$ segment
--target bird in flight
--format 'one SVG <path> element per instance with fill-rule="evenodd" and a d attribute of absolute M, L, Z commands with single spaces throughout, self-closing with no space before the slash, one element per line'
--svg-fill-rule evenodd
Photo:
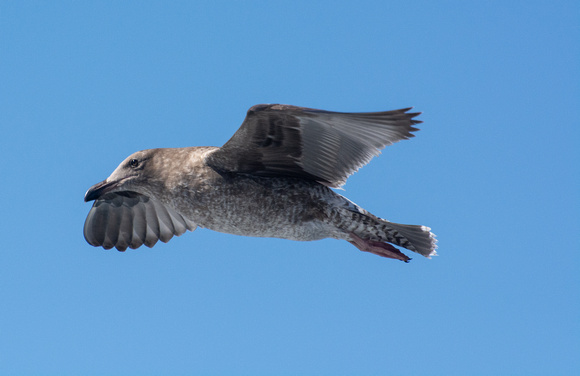
<path fill-rule="evenodd" d="M 393 245 L 399 246 L 428 257 L 436 255 L 436 239 L 427 226 L 399 224 L 377 217 L 331 189 L 341 187 L 348 177 L 380 153 L 381 149 L 400 140 L 412 137 L 419 120 L 413 119 L 421 113 L 409 113 L 410 108 L 383 112 L 349 113 L 333 112 L 281 104 L 260 104 L 250 108 L 240 128 L 222 147 L 159 148 L 139 151 L 126 158 L 107 179 L 90 187 L 84 197 L 85 202 L 95 200 L 84 225 L 84 237 L 90 245 L 122 251 L 144 245 L 151 248 L 160 240 L 164 242 L 200 227 L 231 234 L 308 241 L 330 238 L 346 240 L 362 251 L 407 262 L 411 259 Z"/>

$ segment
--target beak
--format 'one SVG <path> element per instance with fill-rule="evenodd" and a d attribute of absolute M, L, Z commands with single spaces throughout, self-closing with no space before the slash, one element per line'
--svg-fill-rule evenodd
<path fill-rule="evenodd" d="M 89 188 L 84 197 L 84 201 L 87 202 L 98 199 L 103 195 L 117 187 L 120 183 L 118 181 L 108 182 L 105 180 L 96 184 Z"/>

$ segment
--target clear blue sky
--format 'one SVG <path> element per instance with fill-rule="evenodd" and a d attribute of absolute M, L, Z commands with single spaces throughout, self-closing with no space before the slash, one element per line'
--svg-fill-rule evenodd
<path fill-rule="evenodd" d="M 58 2 L 0 1 L 0 177 L 0 222 L 3 238 L 0 248 L 0 375 L 120 375 L 164 374 L 236 375 L 577 375 L 580 371 L 580 170 L 580 7 L 576 1 L 442 1 L 140 2 Z M 90 247 L 81 233 L 90 204 L 82 202 L 87 187 L 106 178 L 125 157 L 139 149 L 223 144 L 237 129 L 249 107 L 259 103 L 284 103 L 338 111 L 379 111 L 415 106 L 424 122 L 416 138 L 395 144 L 349 179 L 343 194 L 377 215 L 397 222 L 429 225 L 438 236 L 440 256 L 431 260 L 416 257 L 408 264 L 363 253 L 344 241 L 326 240 L 306 243 L 272 239 L 244 238 L 201 229 L 156 246 L 123 253 Z"/>

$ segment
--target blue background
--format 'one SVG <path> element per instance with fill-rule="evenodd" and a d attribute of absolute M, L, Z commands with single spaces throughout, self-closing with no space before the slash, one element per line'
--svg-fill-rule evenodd
<path fill-rule="evenodd" d="M 158 2 L 144 1 L 54 2 L 0 1 L 0 175 L 0 231 L 0 374 L 119 375 L 139 374 L 474 375 L 571 375 L 580 372 L 580 178 L 578 161 L 580 140 L 580 5 L 574 1 L 422 1 Z M 415 106 L 424 122 L 416 138 L 396 144 L 350 178 L 342 193 L 373 213 L 396 222 L 429 225 L 438 236 L 440 257 L 429 260 L 416 255 L 410 265 L 360 252 L 345 241 L 328 240 L 305 243 L 273 239 L 243 238 L 201 229 L 156 246 L 122 253 L 89 247 L 81 231 L 90 204 L 82 202 L 86 189 L 107 177 L 128 154 L 147 148 L 223 144 L 237 129 L 249 107 L 259 103 L 284 103 L 338 111 L 380 111 Z"/>

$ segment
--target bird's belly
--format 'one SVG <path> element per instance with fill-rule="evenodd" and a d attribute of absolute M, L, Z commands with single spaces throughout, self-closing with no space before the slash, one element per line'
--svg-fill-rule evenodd
<path fill-rule="evenodd" d="M 327 201 L 335 194 L 327 188 L 318 184 L 295 179 L 247 178 L 238 178 L 212 185 L 212 189 L 201 192 L 198 190 L 188 213 L 184 213 L 201 227 L 207 228 L 215 231 L 245 236 L 282 238 L 286 239 L 307 241 L 333 237 L 337 229 L 329 223 L 328 219 L 331 208 Z"/>
<path fill-rule="evenodd" d="M 329 233 L 328 229 L 318 223 L 310 222 L 299 224 L 292 224 L 282 221 L 277 221 L 261 222 L 248 217 L 246 221 L 231 221 L 225 220 L 220 223 L 213 222 L 206 225 L 200 224 L 200 226 L 206 228 L 219 232 L 227 233 L 236 235 L 258 237 L 267 237 L 278 238 L 302 241 L 306 241 L 317 240 L 329 237 Z"/>

